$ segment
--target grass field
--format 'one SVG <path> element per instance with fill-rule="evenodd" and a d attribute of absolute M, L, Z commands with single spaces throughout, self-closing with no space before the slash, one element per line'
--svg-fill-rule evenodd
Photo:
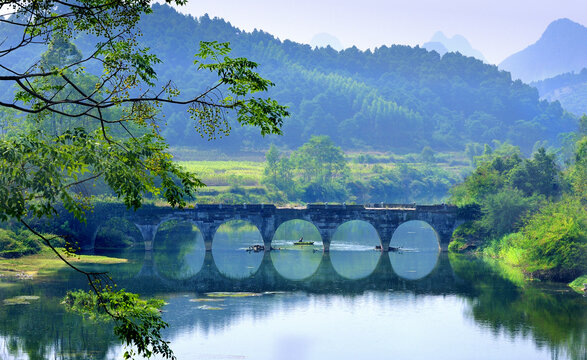
<path fill-rule="evenodd" d="M 49 249 L 45 248 L 39 254 L 25 256 L 14 259 L 6 259 L 0 258 L 0 277 L 10 277 L 26 275 L 35 277 L 38 276 L 50 275 L 63 268 L 68 266 L 62 261 Z M 102 256 L 88 255 L 77 255 L 72 257 L 67 257 L 68 261 L 74 264 L 112 264 L 125 262 L 128 260 Z"/>
<path fill-rule="evenodd" d="M 265 164 L 263 161 L 255 161 L 216 160 L 212 161 L 176 161 L 185 169 L 196 174 L 207 186 L 208 190 L 225 191 L 231 186 L 260 187 Z M 389 170 L 401 164 L 413 167 L 422 167 L 428 165 L 419 161 L 418 154 L 407 154 L 403 155 L 370 153 L 351 153 L 346 154 L 351 177 L 360 180 L 364 180 L 377 174 L 377 169 Z M 462 153 L 441 153 L 436 155 L 437 160 L 436 165 L 454 175 L 462 175 L 470 169 L 470 164 Z"/>
<path fill-rule="evenodd" d="M 212 187 L 236 185 L 247 186 L 259 186 L 262 177 L 264 166 L 264 162 L 245 161 L 177 161 L 185 169 L 196 174 L 207 186 Z"/>

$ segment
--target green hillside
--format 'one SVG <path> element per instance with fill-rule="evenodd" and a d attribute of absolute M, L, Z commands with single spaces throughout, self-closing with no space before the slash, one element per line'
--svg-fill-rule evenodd
<path fill-rule="evenodd" d="M 285 122 L 284 136 L 262 140 L 255 129 L 234 128 L 229 138 L 210 143 L 193 135 L 191 124 L 184 113 L 165 109 L 168 127 L 163 131 L 174 145 L 221 148 L 225 151 L 244 149 L 267 148 L 269 142 L 292 148 L 298 147 L 313 135 L 328 135 L 345 149 L 367 149 L 398 152 L 419 151 L 426 145 L 438 150 L 463 150 L 469 142 L 488 143 L 493 140 L 508 141 L 530 152 L 536 141 L 545 140 L 554 143 L 559 133 L 574 130 L 576 121 L 557 104 L 539 100 L 537 90 L 519 81 L 512 81 L 510 74 L 472 58 L 452 53 L 442 56 L 418 47 L 394 46 L 365 51 L 351 48 L 338 52 L 330 48 L 312 49 L 307 45 L 277 39 L 271 35 L 260 31 L 243 32 L 221 19 L 214 19 L 204 16 L 197 19 L 182 15 L 168 6 L 154 6 L 154 13 L 141 22 L 145 42 L 165 63 L 158 70 L 160 80 L 172 79 L 180 89 L 205 90 L 207 74 L 197 73 L 191 62 L 201 40 L 230 41 L 234 56 L 244 56 L 261 64 L 260 72 L 277 84 L 269 95 L 290 106 L 292 117 Z"/>
<path fill-rule="evenodd" d="M 523 152 L 530 153 L 536 142 L 547 140 L 549 145 L 556 145 L 559 134 L 576 129 L 576 118 L 563 110 L 559 103 L 540 100 L 537 90 L 519 81 L 512 81 L 510 74 L 473 58 L 454 53 L 440 55 L 422 48 L 396 45 L 361 51 L 354 47 L 338 52 L 330 48 L 313 49 L 309 46 L 278 39 L 263 31 L 243 32 L 222 19 L 212 19 L 206 15 L 199 18 L 182 15 L 167 5 L 155 5 L 152 13 L 141 20 L 142 42 L 163 61 L 156 69 L 161 85 L 171 81 L 186 95 L 206 91 L 214 79 L 212 74 L 196 70 L 193 60 L 201 41 L 230 42 L 232 49 L 231 57 L 243 56 L 260 64 L 259 72 L 277 85 L 269 90 L 269 96 L 290 107 L 291 116 L 283 126 L 283 136 L 273 135 L 263 139 L 256 128 L 234 126 L 229 137 L 210 142 L 195 133 L 193 123 L 183 108 L 162 107 L 161 122 L 162 133 L 172 146 L 193 147 L 203 150 L 217 150 L 227 153 L 246 150 L 266 150 L 271 142 L 284 149 L 295 149 L 310 139 L 311 135 L 327 135 L 346 151 L 372 151 L 402 153 L 419 152 L 427 145 L 436 151 L 464 151 L 467 144 L 477 143 L 482 144 L 498 140 L 520 146 Z M 89 52 L 86 39 L 80 38 L 75 41 L 83 53 Z M 22 59 L 3 58 L 3 63 L 18 61 L 28 63 Z M 11 89 L 0 89 L 3 98 L 11 93 Z"/>

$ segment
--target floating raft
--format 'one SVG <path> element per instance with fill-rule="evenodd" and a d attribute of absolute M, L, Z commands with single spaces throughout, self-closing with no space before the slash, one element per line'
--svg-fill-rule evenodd
<path fill-rule="evenodd" d="M 314 243 L 314 241 L 298 241 L 293 243 L 295 244 L 293 245 L 313 245 Z"/>

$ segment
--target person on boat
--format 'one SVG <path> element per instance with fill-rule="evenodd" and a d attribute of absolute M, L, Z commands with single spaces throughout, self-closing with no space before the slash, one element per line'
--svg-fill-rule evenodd
<path fill-rule="evenodd" d="M 298 242 L 301 242 L 299 243 L 303 242 L 303 235 L 299 240 Z"/>

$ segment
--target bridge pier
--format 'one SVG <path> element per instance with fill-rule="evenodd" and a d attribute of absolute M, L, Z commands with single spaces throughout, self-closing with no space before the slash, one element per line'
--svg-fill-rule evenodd
<path fill-rule="evenodd" d="M 333 231 L 327 230 L 321 230 L 320 232 L 322 239 L 323 247 L 323 251 L 324 253 L 328 253 L 330 251 L 331 237 L 331 232 Z"/>
<path fill-rule="evenodd" d="M 213 224 L 198 223 L 197 226 L 200 230 L 203 238 L 205 247 L 205 251 L 208 252 L 212 251 L 212 245 L 214 236 L 217 229 L 217 226 Z"/>
<path fill-rule="evenodd" d="M 385 223 L 387 224 L 382 224 L 378 226 L 374 226 L 379 236 L 381 244 L 381 252 L 389 252 L 389 247 L 393 234 L 399 225 Z"/>
<path fill-rule="evenodd" d="M 149 225 L 151 224 L 144 225 L 140 225 L 135 223 L 135 226 L 138 228 L 142 235 L 144 243 L 145 249 L 145 251 L 152 251 L 153 249 L 154 238 L 159 226 L 158 224 L 156 225 Z"/>
<path fill-rule="evenodd" d="M 448 251 L 448 246 L 452 237 L 452 235 L 453 231 L 448 230 L 450 231 L 445 231 L 437 232 L 439 239 L 439 247 L 441 251 L 446 252 Z"/>
<path fill-rule="evenodd" d="M 447 224 L 446 226 L 438 226 L 435 230 L 438 236 L 439 240 L 439 246 L 440 250 L 444 252 L 448 251 L 448 246 L 450 243 L 454 230 L 459 226 L 461 222 L 457 221 L 451 224 Z"/>
<path fill-rule="evenodd" d="M 271 251 L 271 246 L 273 235 L 273 233 L 271 236 L 267 236 L 263 235 L 262 236 L 264 247 L 264 251 L 267 252 Z"/>

